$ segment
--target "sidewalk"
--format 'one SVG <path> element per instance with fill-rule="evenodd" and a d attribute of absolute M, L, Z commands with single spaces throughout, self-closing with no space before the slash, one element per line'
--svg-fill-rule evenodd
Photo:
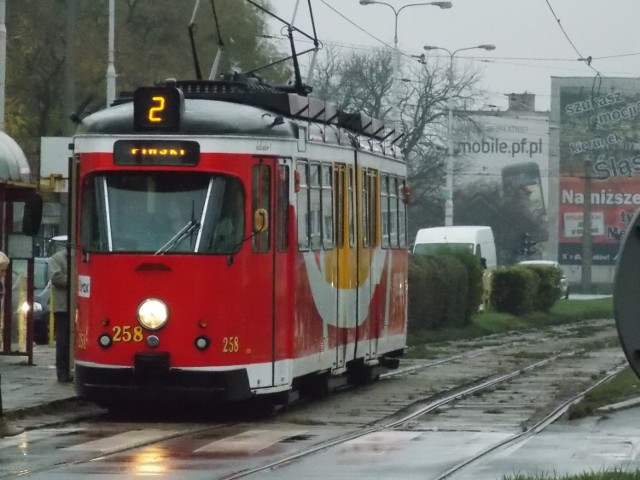
<path fill-rule="evenodd" d="M 1 381 L 0 388 L 4 413 L 8 418 L 22 415 L 39 408 L 58 402 L 75 398 L 75 391 L 72 383 L 63 384 L 57 382 L 55 363 L 55 346 L 43 345 L 34 345 L 33 356 L 33 365 L 28 365 L 28 356 L 16 356 L 0 355 L 0 373 Z"/>

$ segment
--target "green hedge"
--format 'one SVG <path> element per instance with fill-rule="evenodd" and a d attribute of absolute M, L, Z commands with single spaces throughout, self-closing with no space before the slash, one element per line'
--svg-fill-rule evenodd
<path fill-rule="evenodd" d="M 534 302 L 536 311 L 549 311 L 556 301 L 560 299 L 561 293 L 559 288 L 561 276 L 561 271 L 557 268 L 541 265 L 530 265 L 526 267 L 530 269 L 539 277 L 539 283 L 536 297 Z"/>
<path fill-rule="evenodd" d="M 535 311 L 549 311 L 560 297 L 559 285 L 561 273 L 557 268 L 540 265 L 514 265 L 516 266 L 498 268 L 493 274 L 491 289 L 491 306 L 495 311 L 519 315 Z"/>
<path fill-rule="evenodd" d="M 483 271 L 478 260 L 471 252 L 461 249 L 450 249 L 446 248 L 425 256 L 412 254 L 409 264 L 408 314 L 410 328 L 419 329 L 430 329 L 442 327 L 460 327 L 470 324 L 472 316 L 477 312 L 482 300 L 482 281 Z"/>
<path fill-rule="evenodd" d="M 518 315 L 531 312 L 535 310 L 535 292 L 537 291 L 539 283 L 539 278 L 532 270 L 523 266 L 516 266 L 512 267 L 503 267 L 496 269 L 492 276 L 491 299 L 491 306 L 499 312 L 510 313 L 514 315 Z"/>

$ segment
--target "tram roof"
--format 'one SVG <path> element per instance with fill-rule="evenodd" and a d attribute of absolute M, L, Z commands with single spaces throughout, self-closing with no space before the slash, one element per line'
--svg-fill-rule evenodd
<path fill-rule="evenodd" d="M 179 134 L 196 135 L 252 135 L 291 138 L 296 137 L 296 130 L 291 121 L 273 125 L 275 117 L 265 110 L 247 105 L 200 99 L 185 99 L 185 107 L 181 117 Z M 92 114 L 82 120 L 76 133 L 123 134 L 141 133 L 134 130 L 133 116 L 133 102 L 127 102 Z"/>
<path fill-rule="evenodd" d="M 360 112 L 345 112 L 329 102 L 289 91 L 285 88 L 278 89 L 246 77 L 235 75 L 223 80 L 209 81 L 182 81 L 168 80 L 164 85 L 175 86 L 181 90 L 185 98 L 185 106 L 181 116 L 180 134 L 207 135 L 222 135 L 227 134 L 284 137 L 297 137 L 297 130 L 291 119 L 307 120 L 315 123 L 336 125 L 352 132 L 383 140 L 390 136 L 383 122 Z M 126 94 L 115 102 L 113 107 L 95 113 L 83 119 L 78 128 L 78 133 L 124 134 L 135 133 L 133 123 L 133 96 Z"/>

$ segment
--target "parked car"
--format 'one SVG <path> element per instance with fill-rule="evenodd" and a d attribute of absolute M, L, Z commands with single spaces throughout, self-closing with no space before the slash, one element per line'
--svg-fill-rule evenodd
<path fill-rule="evenodd" d="M 525 265 L 534 265 L 547 266 L 559 269 L 561 273 L 560 282 L 558 288 L 560 291 L 560 298 L 569 299 L 569 285 L 568 280 L 565 274 L 560 265 L 557 261 L 549 260 L 526 260 L 519 263 Z"/>

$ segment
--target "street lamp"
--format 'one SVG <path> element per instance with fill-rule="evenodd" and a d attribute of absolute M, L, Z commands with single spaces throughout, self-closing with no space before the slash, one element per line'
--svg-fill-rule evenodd
<path fill-rule="evenodd" d="M 452 7 L 452 3 L 449 1 L 441 1 L 414 3 L 405 5 L 397 9 L 392 5 L 388 3 L 374 0 L 361 0 L 358 2 L 362 5 L 369 5 L 376 4 L 385 5 L 393 10 L 395 16 L 394 29 L 394 52 L 393 75 L 392 103 L 393 107 L 394 117 L 397 117 L 398 89 L 398 84 L 397 77 L 399 76 L 400 64 L 400 56 L 398 46 L 398 17 L 402 10 L 409 7 L 420 6 L 436 6 L 442 9 L 447 9 Z M 397 121 L 397 118 L 392 119 Z"/>
<path fill-rule="evenodd" d="M 106 88 L 107 86 L 106 98 L 107 102 L 105 107 L 109 108 L 115 99 L 116 89 L 116 73 L 114 61 L 115 55 L 115 11 L 114 0 L 109 0 L 108 10 L 109 14 L 109 19 L 108 26 L 109 24 L 108 43 L 108 65 L 106 73 Z"/>
<path fill-rule="evenodd" d="M 453 226 L 453 186 L 454 164 L 454 157 L 452 133 L 453 115 L 453 70 L 454 56 L 461 51 L 476 49 L 481 49 L 489 51 L 495 50 L 495 45 L 489 44 L 483 44 L 475 46 L 457 49 L 452 52 L 446 48 L 435 46 L 425 45 L 423 48 L 428 51 L 435 50 L 441 50 L 447 52 L 450 58 L 448 77 L 448 119 L 447 126 L 448 148 L 448 156 L 446 177 L 445 226 Z"/>

